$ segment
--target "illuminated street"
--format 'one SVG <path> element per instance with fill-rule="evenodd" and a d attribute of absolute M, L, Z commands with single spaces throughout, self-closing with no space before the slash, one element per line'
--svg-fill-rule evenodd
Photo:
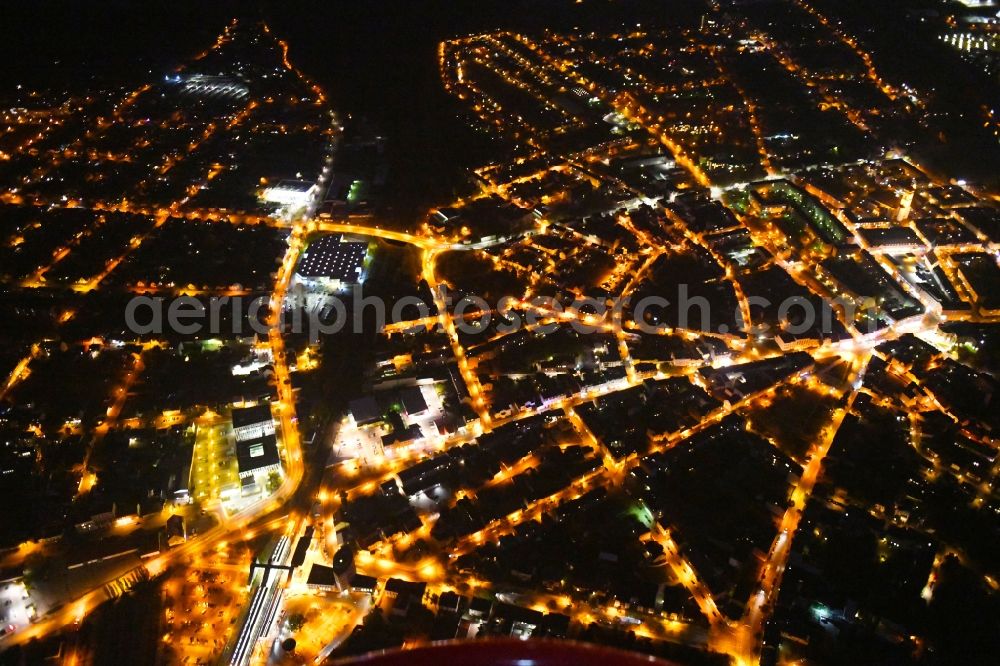
<path fill-rule="evenodd" d="M 1000 436 L 997 346 L 1000 342 L 1000 121 L 992 106 L 1000 61 L 995 18 L 975 3 L 867 7 L 810 0 L 681 2 L 664 17 L 662 4 L 559 0 L 543 8 L 315 8 L 311 14 L 267 3 L 215 22 L 226 7 L 199 8 L 205 21 L 162 54 L 132 54 L 131 64 L 61 84 L 0 87 L 0 307 L 12 325 L 0 335 L 0 488 L 15 500 L 0 543 L 0 651 L 21 663 L 318 664 L 456 641 L 566 639 L 682 664 L 988 663 L 997 646 Z M 147 21 L 176 27 L 191 19 L 148 7 Z"/>

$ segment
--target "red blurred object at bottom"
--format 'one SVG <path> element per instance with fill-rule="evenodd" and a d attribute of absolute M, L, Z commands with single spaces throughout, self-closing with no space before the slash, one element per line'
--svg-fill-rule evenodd
<path fill-rule="evenodd" d="M 375 653 L 334 662 L 339 665 L 376 666 L 616 666 L 678 666 L 674 663 L 650 656 L 582 643 L 558 640 L 536 640 L 532 641 L 508 640 L 482 640 L 440 643 L 409 649 Z"/>

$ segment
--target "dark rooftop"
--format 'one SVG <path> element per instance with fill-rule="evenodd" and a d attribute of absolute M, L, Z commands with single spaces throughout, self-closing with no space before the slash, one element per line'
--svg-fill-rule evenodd
<path fill-rule="evenodd" d="M 255 406 L 255 407 L 232 409 L 232 421 L 234 429 L 272 421 L 272 415 L 270 405 L 266 404 Z"/>
<path fill-rule="evenodd" d="M 263 437 L 236 443 L 238 466 L 240 474 L 266 468 L 280 462 L 275 435 L 268 435 Z"/>
<path fill-rule="evenodd" d="M 382 418 L 382 413 L 377 402 L 373 396 L 367 396 L 360 398 L 349 401 L 349 409 L 355 421 L 359 424 L 367 424 L 378 420 Z"/>
<path fill-rule="evenodd" d="M 306 585 L 331 586 L 335 586 L 337 582 L 336 576 L 332 567 L 315 563 L 311 566 Z"/>
<path fill-rule="evenodd" d="M 419 387 L 410 387 L 404 389 L 400 392 L 400 396 L 403 407 L 407 414 L 418 414 L 428 409 L 428 407 Z"/>

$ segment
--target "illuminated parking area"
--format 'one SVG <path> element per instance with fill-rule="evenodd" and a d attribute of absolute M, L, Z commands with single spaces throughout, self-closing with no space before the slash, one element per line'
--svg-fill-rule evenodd
<path fill-rule="evenodd" d="M 210 550 L 197 557 L 189 568 L 177 569 L 167 577 L 163 584 L 163 590 L 168 600 L 164 607 L 161 638 L 168 653 L 177 650 L 192 662 L 211 663 L 219 658 L 228 640 L 233 636 L 241 608 L 246 602 L 248 592 L 245 575 L 251 556 L 250 550 L 239 546 L 227 547 Z"/>
<path fill-rule="evenodd" d="M 0 624 L 4 628 L 14 627 L 14 633 L 28 626 L 35 617 L 35 607 L 22 580 L 0 583 Z"/>
<path fill-rule="evenodd" d="M 413 428 L 414 437 L 405 441 L 393 440 L 393 428 L 383 413 L 372 419 L 362 419 L 361 423 L 350 413 L 343 418 L 332 446 L 332 460 L 354 460 L 364 467 L 376 467 L 384 462 L 386 458 L 399 458 L 418 452 L 432 449 L 440 444 L 443 436 L 436 424 L 446 416 L 440 382 L 419 384 L 407 388 L 402 392 L 407 394 L 414 403 L 409 408 L 404 404 L 399 404 L 400 423 L 407 429 Z M 363 404 L 370 402 L 366 398 L 355 402 Z M 379 406 L 375 400 L 372 410 Z M 383 394 L 380 399 L 387 400 Z"/>
<path fill-rule="evenodd" d="M 239 496 L 240 482 L 232 437 L 228 424 L 196 425 L 196 435 L 192 463 L 191 482 L 194 498 L 200 502 L 232 499 Z"/>
<path fill-rule="evenodd" d="M 289 597 L 286 602 L 284 611 L 286 618 L 290 618 L 293 622 L 285 621 L 278 637 L 279 641 L 291 637 L 297 641 L 296 653 L 311 661 L 318 661 L 324 658 L 346 639 L 367 613 L 371 604 L 371 596 L 363 593 L 344 593 L 338 594 L 316 593 L 308 593 Z"/>
<path fill-rule="evenodd" d="M 272 426 L 267 435 L 261 428 L 261 423 L 233 428 L 230 421 L 213 414 L 210 419 L 206 416 L 196 422 L 194 451 L 192 459 L 191 478 L 192 496 L 197 501 L 215 508 L 214 503 L 228 515 L 236 513 L 269 496 L 278 489 L 286 477 L 279 457 L 280 443 L 276 440 Z M 249 436 L 246 431 L 247 427 L 251 428 Z M 241 434 L 249 438 L 241 440 Z M 266 459 L 266 464 L 259 461 Z"/>

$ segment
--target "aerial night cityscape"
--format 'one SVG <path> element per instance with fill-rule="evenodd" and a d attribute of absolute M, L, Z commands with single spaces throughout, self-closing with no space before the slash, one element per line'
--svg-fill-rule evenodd
<path fill-rule="evenodd" d="M 344 664 L 983 665 L 1000 662 L 1000 0 L 523 0 L 62 2 L 45 0 L 5 8 L 0 34 L 0 370 L 0 665 Z"/>

